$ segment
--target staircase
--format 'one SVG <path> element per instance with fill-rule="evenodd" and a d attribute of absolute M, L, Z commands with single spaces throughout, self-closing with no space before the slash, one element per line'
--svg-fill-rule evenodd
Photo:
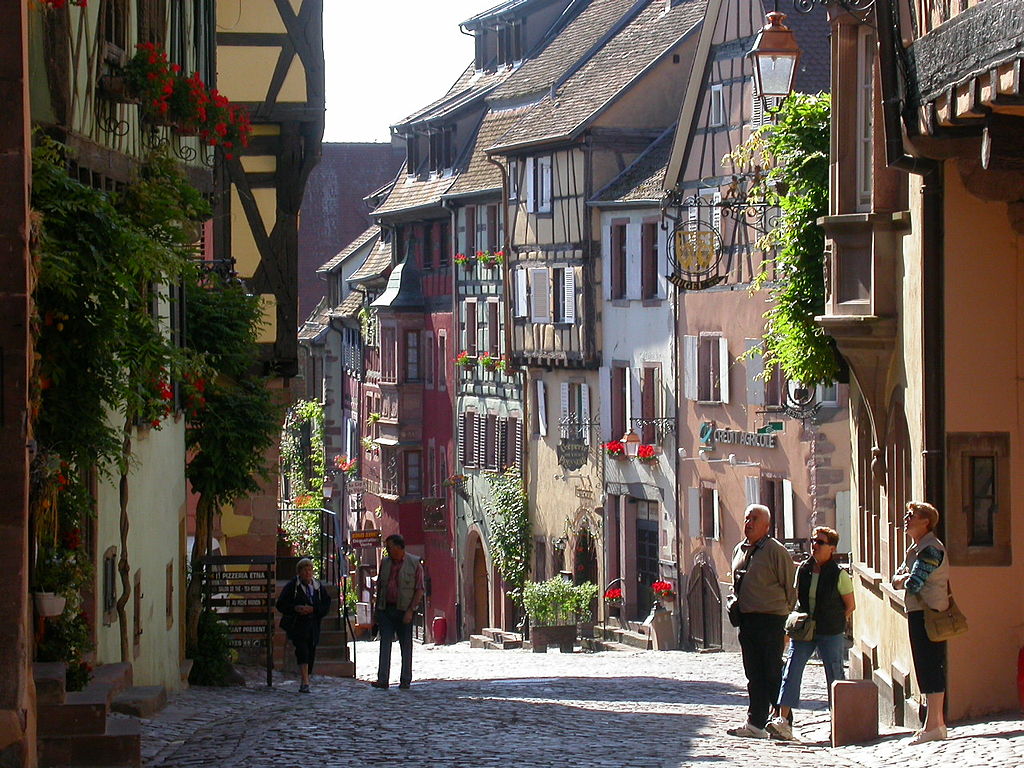
<path fill-rule="evenodd" d="M 637 621 L 624 621 L 617 617 L 609 617 L 605 623 L 595 625 L 593 638 L 583 638 L 582 645 L 584 649 L 594 651 L 631 651 L 637 649 L 648 650 L 653 648 L 653 640 L 649 633 L 649 628 Z"/>
<path fill-rule="evenodd" d="M 355 677 L 355 664 L 351 660 L 341 617 L 337 615 L 338 605 L 338 591 L 336 587 L 326 586 L 332 600 L 330 613 L 322 620 L 320 639 L 317 648 L 313 674 L 335 677 Z M 275 612 L 274 653 L 274 668 L 279 671 L 298 674 L 298 666 L 295 659 L 294 648 L 288 641 L 286 634 L 280 627 L 280 614 Z M 289 580 L 278 581 L 276 595 L 287 584 Z"/>
<path fill-rule="evenodd" d="M 33 670 L 37 696 L 38 750 L 40 768 L 66 768 L 72 766 L 102 766 L 106 768 L 137 768 L 141 765 L 139 717 L 151 715 L 166 704 L 166 691 L 163 686 L 132 687 L 132 668 L 130 664 L 107 664 L 96 668 L 93 678 L 83 691 L 67 693 L 65 689 L 65 666 L 60 663 L 36 663 Z"/>
<path fill-rule="evenodd" d="M 498 628 L 484 628 L 481 635 L 470 635 L 470 647 L 497 650 L 503 650 L 518 649 L 523 647 L 523 639 L 521 634 L 508 632 Z"/>

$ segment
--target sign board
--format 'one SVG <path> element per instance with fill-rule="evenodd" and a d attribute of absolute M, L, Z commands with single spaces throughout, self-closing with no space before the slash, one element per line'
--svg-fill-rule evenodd
<path fill-rule="evenodd" d="M 347 481 L 346 487 L 349 494 L 360 494 L 364 492 L 364 481 L 361 479 L 352 479 Z"/>
<path fill-rule="evenodd" d="M 559 464 L 567 470 L 572 471 L 578 470 L 584 466 L 589 458 L 590 448 L 584 441 L 579 439 L 570 438 L 561 440 L 556 449 Z"/>
<path fill-rule="evenodd" d="M 447 509 L 446 500 L 442 498 L 425 498 L 423 501 L 423 530 L 426 532 L 445 533 L 448 531 L 447 518 Z"/>
<path fill-rule="evenodd" d="M 697 229 L 688 221 L 676 227 L 672 234 L 671 243 L 677 267 L 669 278 L 672 283 L 684 290 L 700 290 L 711 287 L 723 281 L 726 275 L 720 271 L 722 252 L 722 243 L 720 234 L 712 229 Z"/>
<path fill-rule="evenodd" d="M 206 609 L 212 611 L 228 624 L 228 646 L 235 648 L 266 649 L 267 686 L 272 686 L 273 652 L 273 637 L 275 618 L 276 558 L 272 556 L 212 556 L 202 558 L 201 563 L 204 570 L 204 600 Z"/>
<path fill-rule="evenodd" d="M 371 529 L 369 530 L 360 530 L 351 532 L 351 545 L 358 548 L 369 547 L 377 547 L 381 546 L 382 536 L 380 529 Z"/>
<path fill-rule="evenodd" d="M 703 450 L 714 450 L 717 444 L 734 445 L 769 448 L 776 448 L 778 444 L 777 434 L 773 432 L 748 432 L 717 428 L 714 422 L 704 422 L 699 431 L 698 440 Z"/>

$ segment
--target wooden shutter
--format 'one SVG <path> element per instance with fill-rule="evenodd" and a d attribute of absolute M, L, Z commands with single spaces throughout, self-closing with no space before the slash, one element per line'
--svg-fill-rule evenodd
<path fill-rule="evenodd" d="M 698 336 L 683 335 L 683 398 L 690 400 L 697 400 L 698 394 L 698 379 L 697 360 Z"/>
<path fill-rule="evenodd" d="M 751 351 L 761 347 L 761 340 L 747 338 L 745 342 L 745 359 L 747 398 L 748 405 L 761 406 L 765 405 L 765 389 L 764 382 L 761 377 L 764 369 L 763 357 L 760 353 Z"/>
<path fill-rule="evenodd" d="M 520 267 L 515 270 L 515 317 L 522 318 L 528 316 L 528 274 L 525 268 Z"/>
<path fill-rule="evenodd" d="M 477 249 L 477 234 L 476 211 L 476 207 L 471 205 L 464 208 L 465 222 L 464 245 L 464 254 L 468 257 L 473 258 Z"/>
<path fill-rule="evenodd" d="M 509 447 L 509 429 L 508 418 L 502 417 L 497 419 L 497 459 L 496 463 L 499 470 L 504 470 L 509 464 L 509 458 L 510 454 Z"/>
<path fill-rule="evenodd" d="M 636 413 L 635 403 L 633 401 L 635 388 L 632 369 L 628 367 L 624 369 L 625 389 L 625 425 L 624 434 L 632 429 L 632 421 Z"/>
<path fill-rule="evenodd" d="M 570 266 L 563 269 L 564 278 L 563 283 L 563 317 L 560 319 L 568 323 L 576 323 L 576 301 L 575 278 L 575 271 L 574 267 Z"/>
<path fill-rule="evenodd" d="M 508 436 L 510 443 L 508 454 L 510 463 L 515 466 L 517 470 L 522 471 L 523 463 L 522 449 L 523 445 L 522 422 L 520 418 L 516 417 L 510 417 L 508 421 Z"/>
<path fill-rule="evenodd" d="M 487 302 L 487 343 L 488 353 L 493 357 L 499 356 L 499 305 L 496 300 Z"/>
<path fill-rule="evenodd" d="M 546 398 L 545 382 L 541 379 L 536 379 L 536 410 L 538 418 L 538 431 L 541 436 L 547 436 L 548 432 L 547 425 Z"/>
<path fill-rule="evenodd" d="M 551 321 L 550 308 L 549 274 L 548 268 L 529 268 L 531 311 L 531 322 L 540 323 L 547 323 Z"/>
<path fill-rule="evenodd" d="M 468 462 L 467 459 L 467 441 L 466 437 L 467 413 L 460 413 L 458 416 L 458 435 L 459 439 L 458 448 L 458 459 L 461 466 L 466 466 Z"/>
<path fill-rule="evenodd" d="M 525 199 L 527 211 L 532 213 L 536 212 L 535 201 L 535 159 L 532 157 L 527 157 L 525 163 L 525 168 L 524 172 L 526 189 L 525 192 Z"/>
<path fill-rule="evenodd" d="M 783 535 L 786 540 L 793 540 L 796 536 L 795 527 L 794 504 L 792 482 L 787 479 L 782 479 L 783 513 Z"/>
<path fill-rule="evenodd" d="M 756 476 L 744 476 L 746 502 L 748 505 L 760 503 L 760 478 Z"/>
<path fill-rule="evenodd" d="M 648 420 L 655 418 L 656 369 L 652 367 L 644 367 L 642 371 L 643 378 L 641 388 L 641 418 Z M 643 443 L 648 444 L 654 443 L 656 431 L 653 424 L 647 424 L 642 428 L 640 436 Z"/>
<path fill-rule="evenodd" d="M 487 248 L 494 250 L 498 250 L 502 248 L 502 239 L 500 236 L 498 225 L 498 205 L 488 205 L 486 209 L 486 234 L 485 239 Z"/>
<path fill-rule="evenodd" d="M 484 461 L 486 468 L 494 470 L 498 468 L 498 417 L 494 414 L 487 414 L 485 418 Z"/>
<path fill-rule="evenodd" d="M 471 356 L 475 356 L 477 353 L 478 331 L 477 326 L 477 301 L 468 299 L 465 303 L 466 314 L 464 348 Z"/>
<path fill-rule="evenodd" d="M 719 375 L 720 383 L 719 389 L 720 393 L 719 399 L 721 403 L 729 403 L 730 399 L 729 383 L 730 363 L 728 352 L 728 340 L 724 335 L 718 338 Z"/>
<path fill-rule="evenodd" d="M 657 268 L 655 247 L 657 235 L 657 225 L 645 221 L 641 226 L 641 299 L 650 299 L 657 296 Z"/>
<path fill-rule="evenodd" d="M 560 417 L 559 421 L 560 427 L 560 437 L 564 440 L 569 436 L 569 430 L 566 422 L 570 414 L 570 406 L 569 393 L 570 385 L 567 381 L 560 383 Z"/>
<path fill-rule="evenodd" d="M 611 440 L 618 440 L 626 431 L 626 369 L 620 366 L 615 366 L 610 369 L 610 388 L 609 395 L 611 420 L 609 438 Z"/>
<path fill-rule="evenodd" d="M 481 414 L 475 414 L 474 421 L 474 437 L 475 465 L 479 467 L 483 467 L 487 459 L 486 448 L 486 426 L 487 416 L 481 417 Z"/>
<path fill-rule="evenodd" d="M 626 227 L 624 223 L 614 222 L 611 227 L 610 240 L 610 251 L 609 268 L 610 272 L 609 289 L 609 298 L 613 300 L 625 298 L 626 292 Z"/>
<path fill-rule="evenodd" d="M 700 488 L 688 488 L 686 491 L 686 506 L 685 513 L 687 517 L 688 525 L 688 532 L 690 537 L 695 539 L 701 536 L 700 492 Z"/>
<path fill-rule="evenodd" d="M 590 405 L 589 386 L 585 383 L 579 385 L 580 399 L 580 406 L 579 419 L 583 422 L 582 431 L 582 435 L 584 444 L 591 445 L 590 414 Z"/>

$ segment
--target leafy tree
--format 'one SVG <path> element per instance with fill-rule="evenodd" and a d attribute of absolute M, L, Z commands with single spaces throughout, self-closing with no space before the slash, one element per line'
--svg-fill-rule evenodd
<path fill-rule="evenodd" d="M 186 320 L 189 349 L 204 360 L 208 374 L 189 377 L 185 382 L 188 420 L 185 440 L 190 454 L 185 474 L 198 497 L 195 536 L 190 562 L 190 574 L 186 592 L 187 647 L 197 649 L 199 640 L 198 630 L 202 596 L 200 557 L 207 552 L 213 516 L 221 507 L 259 489 L 259 480 L 268 477 L 264 454 L 272 446 L 280 424 L 281 410 L 264 378 L 257 373 L 258 352 L 256 338 L 262 319 L 259 298 L 246 293 L 244 287 L 211 274 L 205 280 L 186 284 Z"/>
<path fill-rule="evenodd" d="M 760 248 L 778 250 L 774 261 L 776 281 L 768 287 L 772 306 L 765 312 L 764 344 L 761 350 L 767 372 L 778 362 L 788 378 L 808 385 L 834 381 L 839 373 L 839 360 L 834 341 L 814 319 L 825 310 L 825 293 L 823 266 L 824 234 L 816 220 L 827 214 L 831 102 L 828 94 L 811 95 L 795 93 L 789 96 L 776 114 L 776 122 L 757 129 L 748 141 L 724 159 L 743 169 L 765 169 L 750 194 L 769 204 L 778 206 L 781 212 L 779 226 L 759 242 Z M 769 280 L 769 273 L 764 270 L 755 282 L 752 291 L 762 288 Z"/>

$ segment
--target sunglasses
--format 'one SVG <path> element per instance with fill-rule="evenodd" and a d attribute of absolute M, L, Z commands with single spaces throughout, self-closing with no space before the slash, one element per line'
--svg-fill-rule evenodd
<path fill-rule="evenodd" d="M 814 539 L 810 541 L 812 545 L 831 546 L 830 542 L 826 540 L 818 539 Z"/>

